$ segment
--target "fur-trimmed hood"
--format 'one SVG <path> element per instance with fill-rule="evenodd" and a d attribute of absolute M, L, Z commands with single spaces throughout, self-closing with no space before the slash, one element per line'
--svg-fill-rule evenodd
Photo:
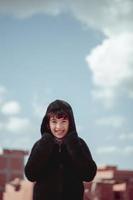
<path fill-rule="evenodd" d="M 47 109 L 44 117 L 43 118 L 40 131 L 41 131 L 41 135 L 42 135 L 47 132 L 48 132 L 48 128 L 47 127 L 49 126 L 47 126 L 49 122 L 48 123 L 48 119 L 47 114 L 50 112 L 61 110 L 65 111 L 69 116 L 69 121 L 70 119 L 69 124 L 70 122 L 69 126 L 69 130 L 68 132 L 74 131 L 75 133 L 76 131 L 76 127 L 73 113 L 72 109 L 70 105 L 70 104 L 63 100 L 56 100 L 51 103 L 49 105 Z"/>

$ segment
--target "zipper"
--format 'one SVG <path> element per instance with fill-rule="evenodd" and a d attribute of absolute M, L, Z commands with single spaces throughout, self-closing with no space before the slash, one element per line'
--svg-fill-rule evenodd
<path fill-rule="evenodd" d="M 58 193 L 59 197 L 58 195 L 59 200 L 63 199 L 62 198 L 63 192 L 63 166 L 61 162 L 59 165 L 59 181 L 58 185 L 59 183 L 58 188 Z M 61 143 L 59 143 L 59 152 L 60 154 L 62 150 L 61 146 Z M 60 155 L 61 157 L 61 154 Z"/>
<path fill-rule="evenodd" d="M 61 144 L 59 144 L 59 154 L 61 151 Z"/>

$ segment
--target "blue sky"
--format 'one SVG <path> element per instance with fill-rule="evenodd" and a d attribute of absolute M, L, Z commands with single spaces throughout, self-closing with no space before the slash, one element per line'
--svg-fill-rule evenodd
<path fill-rule="evenodd" d="M 132 169 L 133 163 L 132 155 L 133 151 L 133 127 L 132 123 L 133 113 L 132 109 L 133 101 L 133 52 L 132 47 L 133 43 L 132 6 L 132 1 L 113 0 L 113 1 L 104 0 L 99 4 L 98 0 L 92 2 L 89 0 L 68 1 L 48 0 L 36 2 L 26 1 L 19 2 L 14 0 L 9 1 L 0 2 L 0 53 L 1 57 L 0 62 L 0 148 L 10 148 L 30 150 L 35 141 L 40 138 L 40 126 L 42 118 L 49 103 L 56 99 L 63 99 L 69 102 L 73 108 L 79 136 L 85 139 L 98 165 L 116 165 L 120 168 Z"/>

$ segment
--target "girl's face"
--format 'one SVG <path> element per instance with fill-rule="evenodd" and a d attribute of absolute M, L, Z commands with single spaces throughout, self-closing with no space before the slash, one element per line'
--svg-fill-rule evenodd
<path fill-rule="evenodd" d="M 68 132 L 69 126 L 69 120 L 70 119 L 66 118 L 61 117 L 63 118 L 58 118 L 55 116 L 51 117 L 50 116 L 49 123 L 50 129 L 53 135 L 58 138 L 60 139 L 64 137 Z"/>

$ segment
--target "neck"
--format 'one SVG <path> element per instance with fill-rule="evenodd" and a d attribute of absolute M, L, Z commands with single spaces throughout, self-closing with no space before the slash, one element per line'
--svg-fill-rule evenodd
<path fill-rule="evenodd" d="M 55 137 L 55 141 L 59 144 L 61 144 L 63 142 L 63 138 L 59 138 Z"/>

